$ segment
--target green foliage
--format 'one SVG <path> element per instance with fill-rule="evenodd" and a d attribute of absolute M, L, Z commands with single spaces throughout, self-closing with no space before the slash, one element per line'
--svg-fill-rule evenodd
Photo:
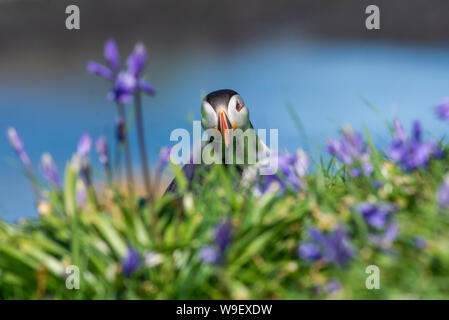
<path fill-rule="evenodd" d="M 0 298 L 49 299 L 308 299 L 332 298 L 355 299 L 449 298 L 449 213 L 437 208 L 436 191 L 447 169 L 447 158 L 433 161 L 428 169 L 405 173 L 373 149 L 371 138 L 367 137 L 372 149 L 373 177 L 352 178 L 332 158 L 327 164 L 323 161 L 306 179 L 306 188 L 295 194 L 291 192 L 281 195 L 274 191 L 257 197 L 251 189 L 236 184 L 237 173 L 218 166 L 194 181 L 190 189 L 179 167 L 173 167 L 179 187 L 179 195 L 167 194 L 145 205 L 139 205 L 139 199 L 130 197 L 113 188 L 104 189 L 80 208 L 76 202 L 75 188 L 77 173 L 72 164 L 67 165 L 63 190 L 48 191 L 48 203 L 41 204 L 40 217 L 15 224 L 0 221 Z M 319 262 L 312 263 L 298 259 L 297 244 L 306 239 L 307 227 L 316 226 L 322 230 L 331 230 L 338 225 L 346 225 L 356 255 L 345 268 Z M 367 226 L 355 208 L 362 201 L 395 203 L 399 209 L 395 216 L 399 226 L 399 235 L 390 247 L 383 250 L 372 243 L 367 234 Z M 232 241 L 221 264 L 211 265 L 201 261 L 199 253 L 202 247 L 213 242 L 215 226 L 226 217 L 232 220 Z M 128 277 L 124 276 L 121 266 L 130 246 L 140 254 L 140 266 Z M 80 290 L 66 289 L 66 267 L 73 264 L 80 268 Z M 365 285 L 368 265 L 377 265 L 380 270 L 380 290 L 368 290 Z M 341 282 L 341 289 L 331 294 L 317 289 L 326 285 L 331 278 Z M 416 235 L 427 239 L 427 247 L 421 250 L 414 244 Z M 373 180 L 382 181 L 382 187 L 374 188 Z M 151 262 L 148 253 L 156 254 L 157 259 Z"/>

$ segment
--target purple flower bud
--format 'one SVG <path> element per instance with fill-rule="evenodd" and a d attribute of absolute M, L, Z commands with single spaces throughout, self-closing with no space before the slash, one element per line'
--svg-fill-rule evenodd
<path fill-rule="evenodd" d="M 104 49 L 104 56 L 108 66 L 99 63 L 91 60 L 88 64 L 87 69 L 89 73 L 98 75 L 108 80 L 113 81 L 118 72 L 120 68 L 120 58 L 117 46 L 113 39 L 109 39 L 105 44 Z"/>
<path fill-rule="evenodd" d="M 108 164 L 109 159 L 108 156 L 107 142 L 105 138 L 103 137 L 101 137 L 97 139 L 96 146 L 96 150 L 98 154 L 100 163 L 104 165 Z"/>
<path fill-rule="evenodd" d="M 342 227 L 338 227 L 331 232 L 326 234 L 315 228 L 310 228 L 308 231 L 311 241 L 309 242 L 300 243 L 298 247 L 298 254 L 300 258 L 313 262 L 322 259 L 329 263 L 334 263 L 339 266 L 345 266 L 353 256 L 353 250 L 345 231 Z"/>
<path fill-rule="evenodd" d="M 123 274 L 127 277 L 131 276 L 133 272 L 139 268 L 140 264 L 140 258 L 138 253 L 134 248 L 130 247 L 129 246 L 127 256 L 123 259 L 121 264 L 122 266 Z"/>
<path fill-rule="evenodd" d="M 231 232 L 232 226 L 230 221 L 226 220 L 218 225 L 216 230 L 215 237 L 215 242 L 221 251 L 224 252 L 230 243 L 231 241 Z"/>
<path fill-rule="evenodd" d="M 118 71 L 120 67 L 120 57 L 117 45 L 115 41 L 112 39 L 110 39 L 106 41 L 104 48 L 104 56 L 110 67 L 114 72 Z"/>
<path fill-rule="evenodd" d="M 364 202 L 358 206 L 358 210 L 368 224 L 373 227 L 377 229 L 384 229 L 387 223 L 390 218 L 392 213 L 396 212 L 396 207 L 391 204 L 386 204 L 376 205 L 368 202 Z"/>
<path fill-rule="evenodd" d="M 78 143 L 77 153 L 81 159 L 87 156 L 91 149 L 92 144 L 92 140 L 91 136 L 87 133 L 84 133 L 81 137 Z"/>
<path fill-rule="evenodd" d="M 116 121 L 116 138 L 118 143 L 124 143 L 126 138 L 126 125 L 124 120 L 123 117 L 119 116 Z"/>
<path fill-rule="evenodd" d="M 395 119 L 394 125 L 395 131 L 395 136 L 387 149 L 386 154 L 392 161 L 400 165 L 403 170 L 409 171 L 427 166 L 431 157 L 439 158 L 443 155 L 437 144 L 433 141 L 427 141 L 423 142 L 421 141 L 422 131 L 420 123 L 418 121 L 414 121 L 411 137 L 407 138 L 399 120 Z"/>
<path fill-rule="evenodd" d="M 323 256 L 322 254 L 319 246 L 313 243 L 303 243 L 298 246 L 298 256 L 302 259 L 312 261 L 316 261 L 322 258 Z"/>
<path fill-rule="evenodd" d="M 373 173 L 373 167 L 370 161 L 370 150 L 368 145 L 363 140 L 361 135 L 350 128 L 343 128 L 341 140 L 330 139 L 327 146 L 327 151 L 346 165 L 350 166 L 349 175 L 353 177 L 358 177 L 362 175 L 369 176 Z"/>
<path fill-rule="evenodd" d="M 437 114 L 438 118 L 445 121 L 449 121 L 449 99 L 444 99 L 439 105 L 435 107 L 435 113 Z"/>
<path fill-rule="evenodd" d="M 24 149 L 24 147 L 23 143 L 16 130 L 12 127 L 9 127 L 7 131 L 7 138 L 10 144 L 18 156 L 21 161 L 26 167 L 30 167 L 31 163 L 29 158 Z"/>
<path fill-rule="evenodd" d="M 113 73 L 110 69 L 103 65 L 99 63 L 94 61 L 91 61 L 88 63 L 87 70 L 89 73 L 97 75 L 108 80 L 112 80 L 113 78 Z"/>
<path fill-rule="evenodd" d="M 397 209 L 395 205 L 390 203 L 374 204 L 367 202 L 365 202 L 358 205 L 358 211 L 362 216 L 368 225 L 368 233 L 369 237 L 374 244 L 382 248 L 388 248 L 396 238 L 398 229 L 397 223 L 394 223 L 393 216 Z"/>
<path fill-rule="evenodd" d="M 143 80 L 139 80 L 138 82 L 138 86 L 141 90 L 150 95 L 154 95 L 155 94 L 155 90 L 153 86 L 149 83 Z"/>
<path fill-rule="evenodd" d="M 421 250 L 425 250 L 427 247 L 427 242 L 425 238 L 421 236 L 417 236 L 413 239 L 416 247 Z"/>
<path fill-rule="evenodd" d="M 397 138 L 401 141 L 405 141 L 407 138 L 407 136 L 403 128 L 402 124 L 398 118 L 395 118 L 393 122 L 394 131 Z"/>
<path fill-rule="evenodd" d="M 325 287 L 326 291 L 328 294 L 332 294 L 338 292 L 341 288 L 342 287 L 340 282 L 336 279 L 332 279 L 327 282 Z"/>
<path fill-rule="evenodd" d="M 382 182 L 378 180 L 374 180 L 373 183 L 373 187 L 377 189 L 381 188 L 383 185 L 383 183 Z"/>
<path fill-rule="evenodd" d="M 296 154 L 291 154 L 287 153 L 281 154 L 272 154 L 267 158 L 262 160 L 262 168 L 267 172 L 272 172 L 269 166 L 270 162 L 275 162 L 269 159 L 276 156 L 278 165 L 278 172 L 274 172 L 273 174 L 261 175 L 258 179 L 256 186 L 256 188 L 259 192 L 264 193 L 274 185 L 279 186 L 279 193 L 282 194 L 288 189 L 295 193 L 304 188 L 305 184 L 303 180 L 308 170 L 309 164 L 309 159 L 306 153 L 302 150 L 298 150 Z"/>
<path fill-rule="evenodd" d="M 142 43 L 137 43 L 134 48 L 134 49 L 127 59 L 127 65 L 128 69 L 135 78 L 140 78 L 146 65 L 147 55 L 145 47 Z"/>
<path fill-rule="evenodd" d="M 52 157 L 49 153 L 43 153 L 41 157 L 41 169 L 42 173 L 47 180 L 54 185 L 57 186 L 59 185 L 59 177 L 56 165 L 55 164 Z"/>
<path fill-rule="evenodd" d="M 204 263 L 211 264 L 219 264 L 221 260 L 221 254 L 218 249 L 215 248 L 211 246 L 205 246 L 201 248 L 200 253 L 200 258 Z"/>

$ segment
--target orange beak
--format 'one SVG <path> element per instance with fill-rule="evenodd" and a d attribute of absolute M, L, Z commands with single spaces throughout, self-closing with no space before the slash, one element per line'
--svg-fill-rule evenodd
<path fill-rule="evenodd" d="M 219 111 L 219 129 L 224 138 L 225 146 L 228 147 L 230 142 L 229 131 L 232 127 L 231 123 L 227 115 L 224 111 Z"/>

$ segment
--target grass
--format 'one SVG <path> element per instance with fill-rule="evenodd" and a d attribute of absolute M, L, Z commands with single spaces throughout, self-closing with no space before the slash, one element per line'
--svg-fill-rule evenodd
<path fill-rule="evenodd" d="M 273 191 L 257 197 L 250 188 L 235 187 L 236 173 L 217 166 L 203 175 L 202 183 L 196 182 L 189 188 L 180 168 L 172 165 L 180 190 L 178 195 L 165 195 L 145 204 L 112 186 L 96 193 L 96 199 L 89 197 L 84 207 L 76 203 L 76 182 L 79 174 L 71 162 L 66 165 L 63 190 L 46 190 L 47 199 L 38 218 L 12 223 L 0 221 L 0 298 L 5 299 L 320 299 L 449 299 L 449 227 L 448 212 L 438 208 L 435 194 L 447 170 L 448 152 L 444 150 L 445 158 L 431 161 L 428 168 L 405 173 L 394 164 L 386 160 L 381 151 L 373 152 L 371 158 L 374 168 L 373 177 L 351 178 L 337 160 L 323 161 L 305 178 L 306 188 L 296 193 L 289 191 L 281 195 Z M 305 240 L 307 227 L 315 226 L 324 231 L 333 229 L 338 225 L 345 225 L 354 249 L 354 256 L 346 268 L 320 262 L 310 263 L 299 258 L 297 254 L 298 243 Z M 389 248 L 380 248 L 372 243 L 367 235 L 367 226 L 356 209 L 357 204 L 364 201 L 394 203 L 399 208 L 394 217 L 399 225 L 399 235 Z M 205 264 L 198 255 L 202 247 L 212 243 L 216 225 L 228 217 L 232 222 L 232 240 L 220 265 Z M 122 265 L 130 246 L 139 252 L 140 264 L 129 277 L 124 275 Z M 368 290 L 365 285 L 367 277 L 366 268 L 371 265 L 379 266 L 380 273 L 380 290 Z M 66 286 L 66 270 L 69 265 L 79 266 L 80 290 L 69 290 Z M 324 289 L 331 279 L 341 283 L 341 288 L 331 293 Z M 415 245 L 416 236 L 425 237 L 427 245 L 424 250 Z M 148 252 L 156 253 L 157 260 L 148 260 Z M 374 188 L 373 180 L 382 181 L 382 187 Z M 367 131 L 366 139 L 371 144 Z"/>

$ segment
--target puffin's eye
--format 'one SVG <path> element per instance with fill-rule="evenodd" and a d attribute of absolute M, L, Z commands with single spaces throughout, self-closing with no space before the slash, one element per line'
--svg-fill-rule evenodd
<path fill-rule="evenodd" d="M 243 107 L 243 106 L 237 99 L 236 104 L 236 110 L 239 112 Z"/>

